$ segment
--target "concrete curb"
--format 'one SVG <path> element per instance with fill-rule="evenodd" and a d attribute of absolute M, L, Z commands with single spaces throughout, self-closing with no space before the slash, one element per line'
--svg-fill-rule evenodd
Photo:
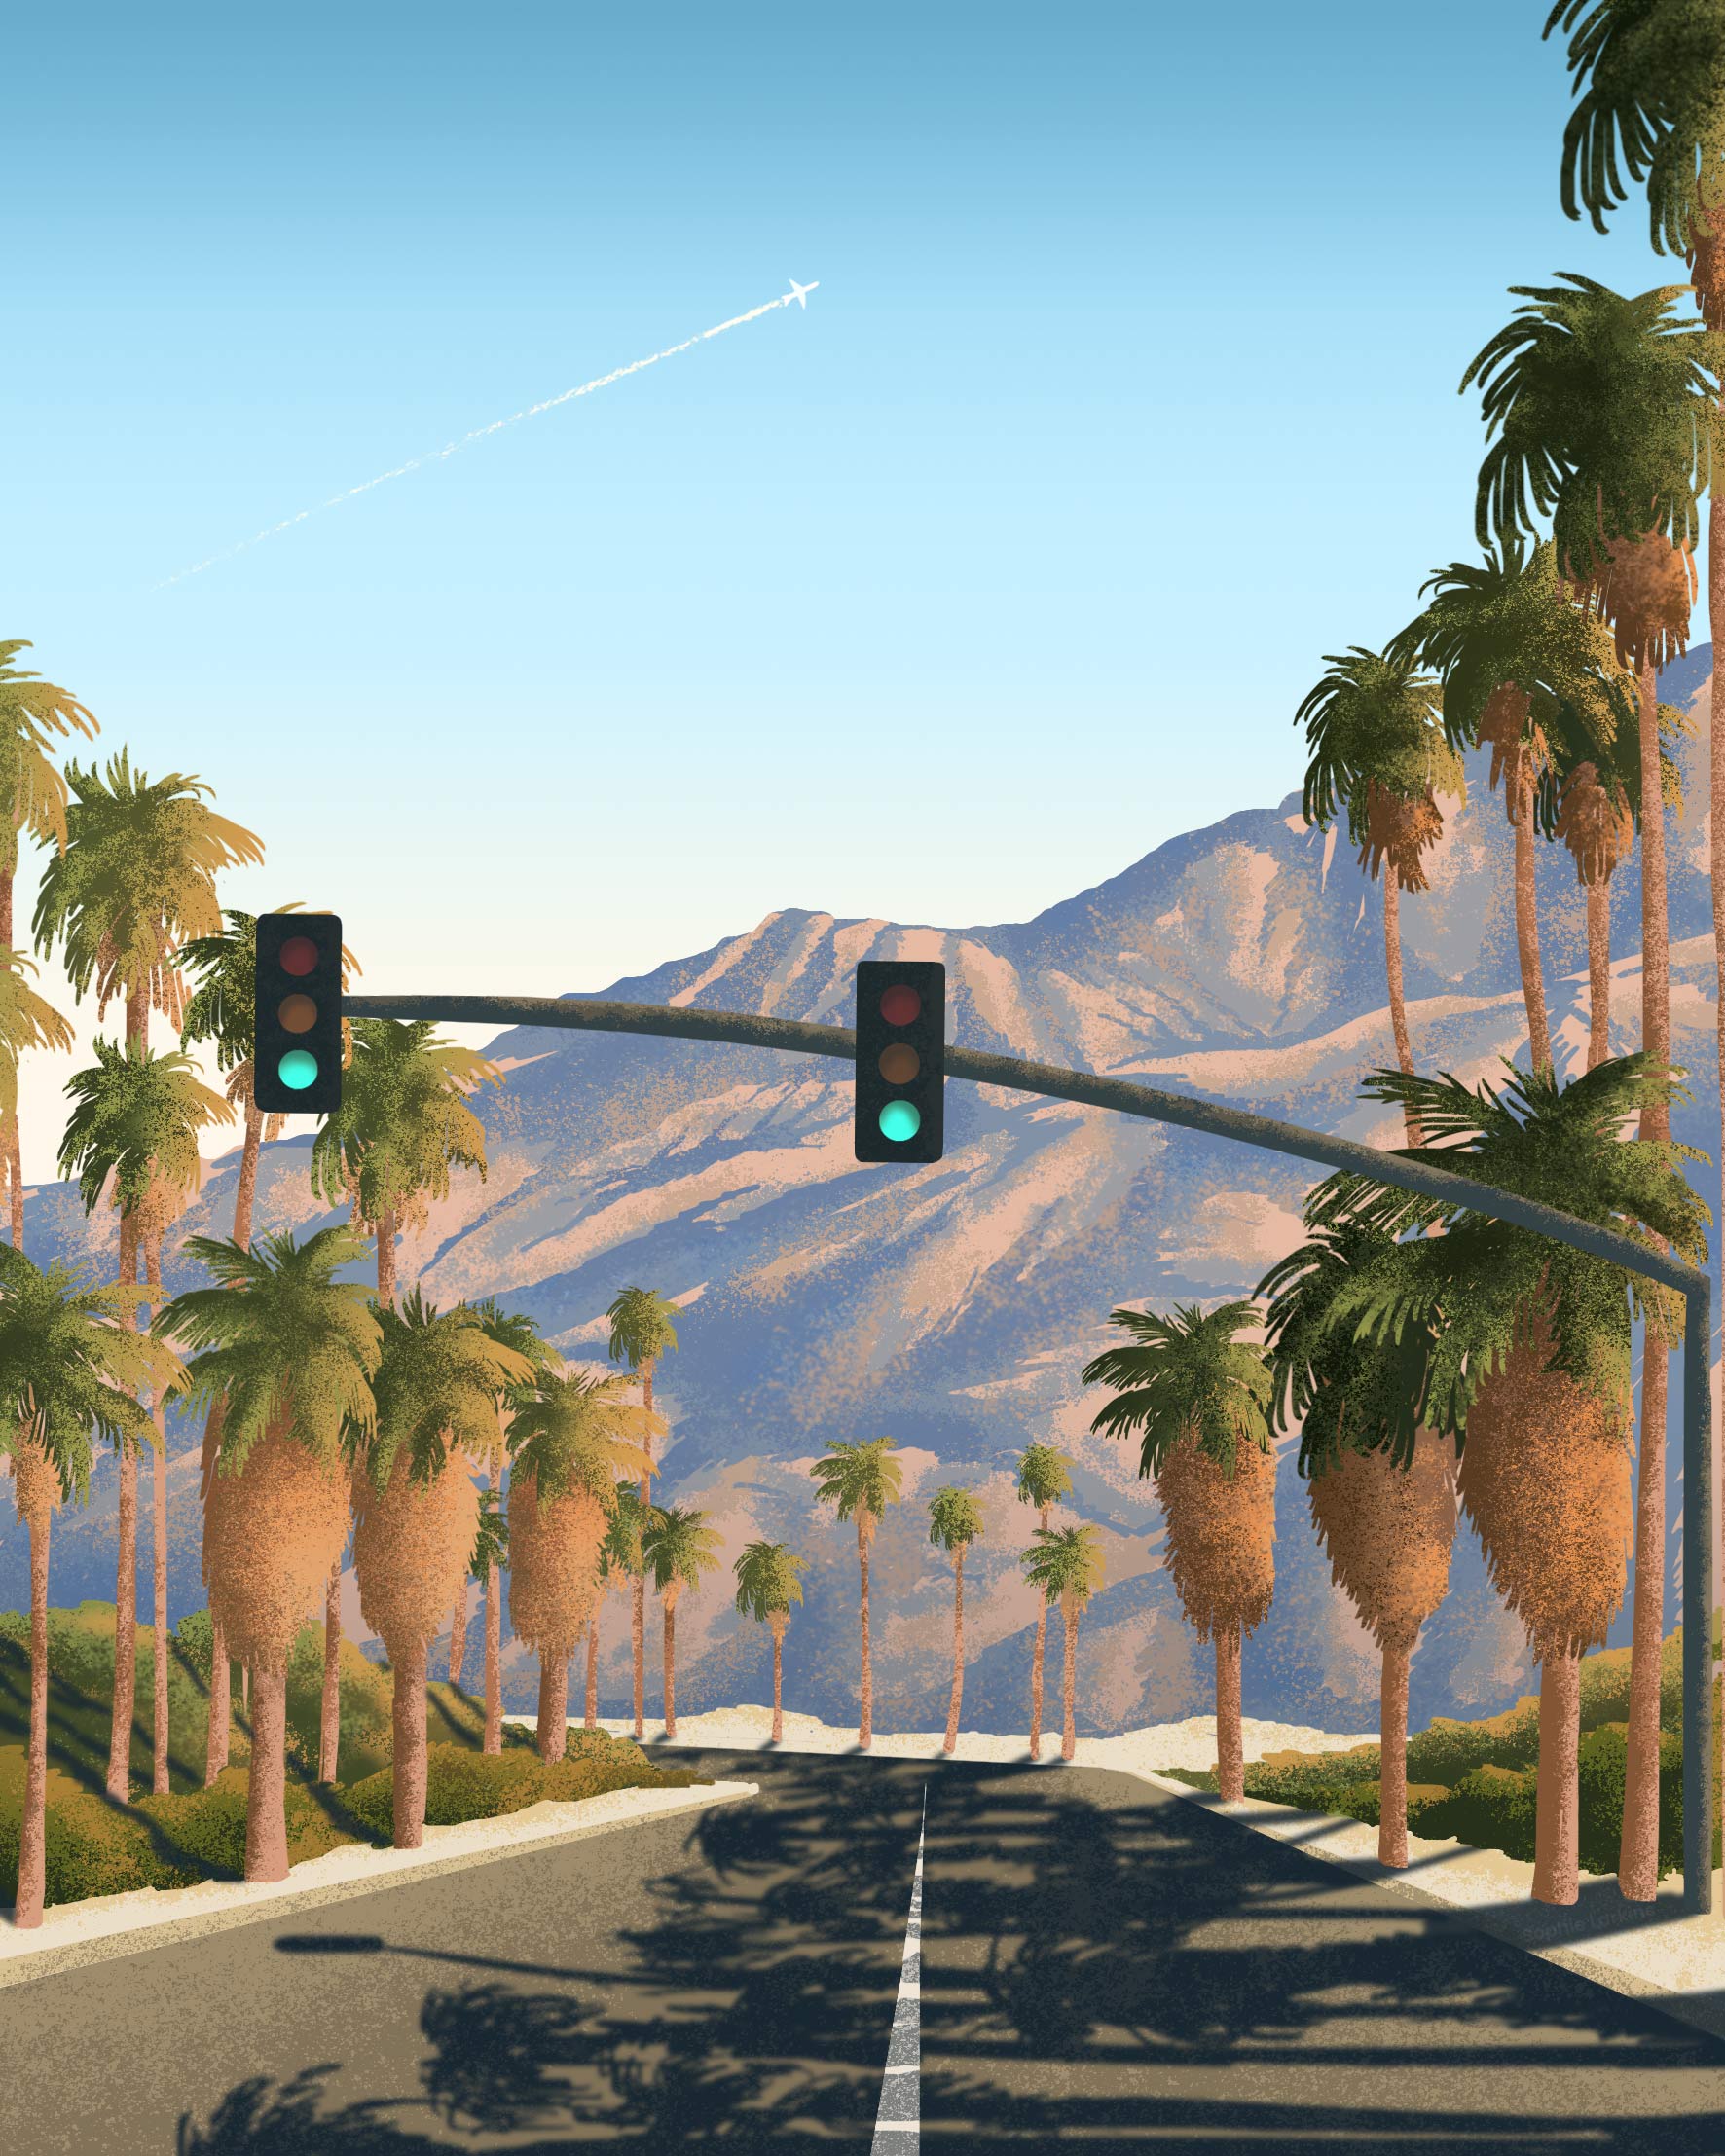
<path fill-rule="evenodd" d="M 0 1929 L 0 1991 L 49 1975 L 360 1897 L 375 1891 L 478 1866 L 507 1855 L 563 1845 L 650 1820 L 681 1815 L 757 1795 L 759 1784 L 727 1780 L 700 1789 L 612 1791 L 572 1803 L 548 1800 L 503 1818 L 424 1829 L 428 1845 L 421 1851 L 379 1850 L 349 1844 L 299 1867 L 278 1884 L 245 1886 L 225 1881 L 169 1890 L 145 1889 L 50 1908 L 41 1928 L 23 1934 L 9 1925 Z M 296 1885 L 294 1876 L 345 1857 L 350 1866 L 357 1857 L 370 1860 L 361 1869 L 314 1885 Z M 55 1940 L 55 1914 L 113 1921 L 74 1938 Z M 639 1800 L 605 1817 L 563 1825 L 558 1818 L 619 1797 Z M 432 1837 L 464 1838 L 437 1854 Z M 186 1915 L 170 1914 L 163 1906 L 171 1900 L 186 1908 Z"/>

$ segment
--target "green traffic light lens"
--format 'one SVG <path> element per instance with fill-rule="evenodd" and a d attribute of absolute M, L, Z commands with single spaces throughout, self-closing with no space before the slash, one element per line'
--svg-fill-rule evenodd
<path fill-rule="evenodd" d="M 308 1088 L 315 1082 L 318 1075 L 316 1058 L 307 1050 L 298 1049 L 287 1052 L 280 1058 L 276 1075 L 283 1085 L 296 1091 Z"/>
<path fill-rule="evenodd" d="M 889 1102 L 879 1112 L 878 1126 L 883 1136 L 891 1141 L 902 1143 L 914 1138 L 920 1129 L 921 1119 L 920 1113 L 910 1101 L 900 1099 Z"/>

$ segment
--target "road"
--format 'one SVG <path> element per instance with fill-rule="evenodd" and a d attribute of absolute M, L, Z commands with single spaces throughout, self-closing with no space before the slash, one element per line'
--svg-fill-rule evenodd
<path fill-rule="evenodd" d="M 1227 2152 L 1587 2150 L 1725 2156 L 1725 2043 L 1302 1853 L 1117 1772 L 802 1755 L 678 1754 L 678 1765 L 761 1783 L 760 1797 L 494 1863 L 74 1970 L 0 1993 L 0 2066 L 9 2150 L 30 2156 L 385 2156 L 452 2148 L 545 2153 L 615 2142 L 653 2149 L 914 2151 L 922 2143 L 978 2152 L 1071 2147 Z M 905 1954 L 921 1841 L 920 1956 Z"/>

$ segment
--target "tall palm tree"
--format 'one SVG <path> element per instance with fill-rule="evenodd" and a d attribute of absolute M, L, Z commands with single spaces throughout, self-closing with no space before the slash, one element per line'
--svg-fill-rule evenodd
<path fill-rule="evenodd" d="M 1574 274 L 1563 274 L 1575 290 L 1515 287 L 1531 301 L 1473 360 L 1460 387 L 1479 378 L 1487 431 L 1498 434 L 1481 466 L 1475 519 L 1482 541 L 1489 524 L 1501 538 L 1533 524 L 1527 506 L 1551 513 L 1560 568 L 1583 603 L 1611 628 L 1618 662 L 1637 676 L 1640 709 L 1643 1048 L 1661 1068 L 1670 1062 L 1669 935 L 1657 669 L 1686 647 L 1701 493 L 1708 479 L 1709 369 L 1725 377 L 1725 337 L 1669 315 L 1682 286 L 1628 298 Z M 1644 1339 L 1626 1828 L 1620 1888 L 1630 1900 L 1654 1897 L 1658 1850 L 1658 1697 L 1664 1611 L 1665 1453 L 1670 1348 L 1675 1337 L 1655 1296 Z M 1658 1143 L 1670 1138 L 1668 1100 L 1655 1088 L 1643 1108 L 1641 1136 Z"/>
<path fill-rule="evenodd" d="M 242 1251 L 237 1242 L 191 1236 L 183 1247 L 210 1272 L 216 1285 L 183 1292 L 156 1313 L 153 1333 L 202 1348 L 177 1390 L 191 1411 L 225 1398 L 223 1433 L 206 1508 L 202 1566 L 214 1625 L 251 1674 L 252 1747 L 248 1774 L 245 1874 L 248 1881 L 279 1881 L 288 1875 L 284 1803 L 286 1667 L 301 1622 L 317 1605 L 332 1558 L 349 1528 L 347 1443 L 376 1416 L 371 1380 L 380 1366 L 382 1328 L 362 1283 L 333 1277 L 361 1255 L 364 1245 L 349 1226 L 336 1224 L 296 1245 L 291 1229 Z"/>
<path fill-rule="evenodd" d="M 782 1650 L 790 1604 L 803 1602 L 800 1574 L 808 1561 L 782 1543 L 757 1541 L 748 1544 L 733 1567 L 739 1585 L 735 1605 L 739 1612 L 768 1624 L 773 1641 L 773 1723 L 771 1743 L 783 1742 L 782 1681 Z"/>
<path fill-rule="evenodd" d="M 1418 1383 L 1431 1341 L 1417 1326 L 1392 1342 L 1362 1342 L 1328 1320 L 1338 1295 L 1393 1247 L 1387 1237 L 1364 1225 L 1323 1231 L 1269 1271 L 1254 1293 L 1268 1299 L 1266 1345 L 1280 1421 L 1303 1432 L 1297 1471 L 1308 1478 L 1312 1521 L 1332 1561 L 1333 1579 L 1348 1595 L 1380 1648 L 1379 1862 L 1394 1869 L 1407 1866 L 1406 1761 L 1409 1674 L 1419 1630 L 1447 1591 L 1457 1514 L 1454 1450 L 1446 1438 L 1417 1424 Z"/>
<path fill-rule="evenodd" d="M 31 922 L 34 947 L 44 957 L 61 939 L 64 968 L 77 998 L 95 985 L 98 1019 L 116 994 L 124 997 L 128 1053 L 146 1053 L 149 1012 L 158 1009 L 176 1027 L 182 1017 L 184 987 L 173 958 L 187 938 L 215 932 L 221 921 L 213 879 L 224 866 L 262 862 L 264 847 L 255 834 L 216 815 L 195 796 L 211 791 L 196 778 L 173 772 L 152 785 L 141 771 L 133 777 L 124 749 L 101 775 L 68 763 L 64 777 L 76 800 L 64 811 L 65 846 L 44 868 Z M 108 1773 L 109 1795 L 127 1802 L 135 1669 L 136 1570 L 136 1453 L 128 1438 L 120 1458 L 120 1536 L 116 1602 L 116 1678 Z M 120 1281 L 135 1284 L 139 1245 L 122 1216 Z M 135 1310 L 128 1306 L 121 1322 L 136 1324 Z"/>
<path fill-rule="evenodd" d="M 399 1310 L 378 1301 L 382 1353 L 373 1382 L 375 1416 L 349 1425 L 349 1454 L 353 1463 L 354 1562 L 364 1622 L 384 1640 L 391 1668 L 393 1846 L 406 1849 L 422 1845 L 427 1771 L 426 1688 L 428 1649 L 478 1540 L 479 1500 L 470 1473 L 470 1455 L 484 1451 L 495 1435 L 495 1392 L 534 1371 L 528 1358 L 491 1338 L 470 1307 L 460 1303 L 443 1314 L 424 1303 L 416 1285 Z"/>
<path fill-rule="evenodd" d="M 1311 1191 L 1304 1216 L 1316 1232 L 1355 1224 L 1388 1238 L 1436 1224 L 1445 1232 L 1395 1243 L 1335 1293 L 1325 1321 L 1371 1342 L 1399 1344 L 1416 1367 L 1409 1380 L 1416 1420 L 1457 1439 L 1461 1501 L 1480 1537 L 1493 1583 L 1523 1622 L 1541 1669 L 1539 1780 L 1533 1898 L 1561 1905 L 1577 1899 L 1579 1657 L 1605 1637 L 1624 1593 L 1631 1513 L 1630 1320 L 1644 1284 L 1605 1261 L 1458 1205 L 1339 1173 Z M 1361 1086 L 1366 1098 L 1413 1105 L 1432 1143 L 1405 1153 L 1645 1240 L 1659 1234 L 1687 1258 L 1704 1251 L 1707 1210 L 1684 1183 L 1676 1162 L 1694 1151 L 1662 1140 L 1619 1138 L 1625 1116 L 1672 1087 L 1671 1076 L 1642 1054 L 1602 1063 L 1561 1089 L 1550 1075 L 1509 1070 L 1504 1090 L 1379 1070 Z"/>
<path fill-rule="evenodd" d="M 44 1904 L 48 1684 L 47 1614 L 51 1519 L 57 1502 L 88 1499 L 92 1428 L 115 1444 L 143 1437 L 146 1419 L 132 1390 L 143 1382 L 160 1389 L 183 1373 L 173 1351 L 113 1322 L 119 1310 L 139 1299 L 136 1287 L 90 1285 L 56 1262 L 45 1275 L 17 1248 L 0 1245 L 0 1454 L 11 1454 L 18 1517 L 28 1530 L 31 1596 L 31 1692 L 15 1922 L 20 1929 L 40 1926 Z"/>
<path fill-rule="evenodd" d="M 1039 1530 L 1047 1531 L 1050 1509 L 1073 1488 L 1069 1458 L 1048 1445 L 1031 1443 L 1020 1457 L 1016 1492 L 1019 1501 L 1034 1506 L 1039 1513 Z M 1037 1628 L 1033 1647 L 1030 1744 L 1031 1761 L 1040 1760 L 1044 1692 L 1044 1661 L 1048 1602 L 1046 1596 L 1039 1597 Z"/>
<path fill-rule="evenodd" d="M 137 1044 L 126 1051 L 98 1037 L 92 1044 L 96 1062 L 68 1079 L 66 1091 L 74 1103 L 58 1149 L 61 1175 L 77 1174 L 85 1209 L 92 1212 L 110 1184 L 121 1218 L 121 1282 L 135 1286 L 137 1253 L 142 1245 L 152 1278 L 147 1299 L 160 1302 L 160 1237 L 180 1194 L 197 1189 L 201 1179 L 198 1132 L 232 1113 L 223 1099 L 202 1084 L 190 1059 L 176 1052 L 159 1057 Z M 128 1477 L 123 1451 L 116 1643 L 116 1693 L 111 1721 L 108 1788 L 117 1801 L 128 1802 L 135 1674 L 135 1452 Z M 150 1416 L 154 1458 L 156 1794 L 167 1793 L 166 1684 L 165 1451 L 164 1406 L 158 1399 Z M 122 1305 L 122 1325 L 138 1325 L 137 1305 Z"/>
<path fill-rule="evenodd" d="M 1076 1751 L 1074 1707 L 1078 1616 L 1102 1579 L 1103 1559 L 1094 1540 L 1099 1532 L 1093 1525 L 1082 1524 L 1057 1531 L 1040 1527 L 1034 1534 L 1038 1548 L 1026 1553 L 1022 1560 L 1028 1581 L 1042 1590 L 1045 1605 L 1058 1597 L 1064 1618 L 1064 1720 L 1061 1757 L 1070 1763 Z"/>
<path fill-rule="evenodd" d="M 817 1501 L 836 1501 L 838 1521 L 856 1517 L 861 1573 L 861 1638 L 862 1673 L 859 1746 L 868 1750 L 872 1739 L 872 1683 L 869 1616 L 868 1547 L 888 1504 L 900 1502 L 901 1462 L 891 1456 L 896 1443 L 889 1435 L 866 1443 L 848 1444 L 832 1440 L 827 1456 L 815 1464 L 810 1472 L 817 1483 Z"/>
<path fill-rule="evenodd" d="M 615 1495 L 615 1507 L 600 1556 L 598 1594 L 588 1620 L 585 1713 L 586 1728 L 598 1726 L 598 1621 L 606 1591 L 614 1587 L 633 1597 L 633 1588 L 646 1569 L 642 1546 L 642 1536 L 655 1510 L 650 1503 L 643 1504 L 636 1487 L 619 1483 Z"/>
<path fill-rule="evenodd" d="M 1460 761 L 1444 736 L 1439 684 L 1399 652 L 1376 654 L 1355 645 L 1346 656 L 1325 655 L 1329 672 L 1299 706 L 1295 724 L 1304 724 L 1312 755 L 1304 780 L 1303 812 L 1307 823 L 1327 830 L 1345 808 L 1349 842 L 1358 848 L 1360 864 L 1374 879 L 1382 873 L 1385 949 L 1390 1012 L 1397 1058 L 1405 1072 L 1414 1069 L 1405 1005 L 1398 894 L 1428 889 L 1423 858 L 1442 834 L 1444 821 L 1435 796 L 1441 791 L 1465 803 L 1465 778 Z"/>
<path fill-rule="evenodd" d="M 1682 0 L 1557 0 L 1542 34 L 1573 29 L 1566 55 L 1577 100 L 1563 133 L 1560 187 L 1563 211 L 1575 221 L 1585 206 L 1596 232 L 1606 233 L 1605 212 L 1628 199 L 1616 153 L 1631 185 L 1646 179 L 1651 244 L 1656 252 L 1682 255 L 1707 331 L 1725 334 L 1725 25 L 1715 12 Z M 1716 962 L 1716 1029 L 1721 1113 L 1725 1116 L 1725 696 L 1717 691 L 1718 655 L 1725 644 L 1725 496 L 1718 480 L 1725 467 L 1725 381 L 1711 401 L 1708 601 L 1715 687 L 1711 702 L 1711 882 Z M 1646 1883 L 1646 1768 L 1638 1780 L 1637 1889 Z M 1638 1695 L 1635 1702 L 1645 1749 L 1646 1700 Z M 1717 1157 L 1725 1172 L 1724 1129 Z"/>
<path fill-rule="evenodd" d="M 713 1569 L 720 1562 L 714 1546 L 721 1540 L 718 1533 L 705 1526 L 706 1513 L 669 1505 L 656 1511 L 641 1537 L 645 1563 L 651 1567 L 663 1609 L 663 1682 L 666 1736 L 675 1739 L 675 1611 L 682 1590 L 699 1589 L 703 1572 Z"/>
<path fill-rule="evenodd" d="M 1272 1403 L 1272 1379 L 1262 1349 L 1236 1337 L 1261 1320 L 1252 1301 L 1232 1301 L 1206 1315 L 1196 1306 L 1175 1308 L 1170 1318 L 1117 1308 L 1109 1320 L 1134 1334 L 1138 1344 L 1108 1349 L 1084 1367 L 1082 1379 L 1119 1387 L 1090 1427 L 1116 1437 L 1143 1429 L 1140 1477 L 1155 1477 L 1166 1518 L 1166 1562 L 1183 1607 L 1200 1641 L 1215 1640 L 1219 1790 L 1226 1801 L 1236 1801 L 1243 1795 L 1243 1753 L 1240 1721 L 1241 1641 L 1266 1618 L 1272 1601 L 1275 1465 L 1267 1415 Z"/>
<path fill-rule="evenodd" d="M 607 1351 L 613 1361 L 624 1360 L 640 1374 L 646 1410 L 651 1413 L 653 1370 L 664 1351 L 678 1347 L 673 1318 L 679 1313 L 676 1303 L 641 1287 L 625 1287 L 606 1309 L 611 1326 Z M 645 1570 L 635 1578 L 632 1622 L 634 1660 L 634 1705 L 637 1741 L 642 1738 L 644 1691 L 644 1613 Z M 650 1503 L 646 1475 L 642 1476 L 639 1493 L 643 1506 Z"/>
<path fill-rule="evenodd" d="M 938 1489 L 932 1501 L 930 1542 L 955 1557 L 955 1603 L 954 1674 L 943 1749 L 950 1756 L 955 1750 L 962 1698 L 964 1665 L 963 1611 L 963 1562 L 969 1544 L 985 1531 L 979 1505 L 973 1495 L 951 1485 Z"/>
<path fill-rule="evenodd" d="M 0 639 L 0 948 L 14 948 L 14 895 L 20 828 L 41 844 L 54 843 L 62 856 L 69 842 L 66 819 L 67 790 L 64 779 L 48 755 L 50 728 L 63 737 L 73 725 L 92 739 L 98 730 L 97 721 L 69 691 L 11 663 L 18 652 L 32 647 L 27 639 Z M 14 1088 L 11 1115 L 0 1129 L 0 1167 L 10 1187 L 12 1245 L 21 1250 L 23 1234 L 23 1198 L 20 1135 Z M 60 1048 L 71 1045 L 51 1036 L 40 1044 Z"/>
<path fill-rule="evenodd" d="M 497 1396 L 495 1441 L 488 1449 L 489 1491 L 495 1500 L 498 1496 L 509 1424 L 518 1406 L 532 1395 L 538 1377 L 557 1369 L 560 1359 L 539 1333 L 537 1321 L 526 1313 L 505 1310 L 495 1297 L 471 1305 L 489 1338 L 525 1356 L 534 1366 L 534 1381 L 506 1388 Z M 500 1570 L 504 1557 L 472 1575 L 483 1583 L 485 1597 L 485 1674 L 486 1727 L 483 1749 L 490 1754 L 501 1752 L 500 1617 Z M 460 1616 L 460 1632 L 465 1630 L 465 1587 L 463 1583 Z M 452 1683 L 459 1666 L 452 1647 Z"/>
<path fill-rule="evenodd" d="M 1614 666 L 1610 639 L 1574 603 L 1557 571 L 1556 548 L 1549 542 L 1528 552 L 1513 534 L 1500 549 L 1488 549 L 1485 566 L 1455 562 L 1430 578 L 1421 591 L 1438 595 L 1389 645 L 1393 656 L 1437 670 L 1441 680 L 1445 735 L 1451 749 L 1491 748 L 1490 787 L 1501 788 L 1514 837 L 1514 918 L 1533 1068 L 1551 1068 L 1552 1050 L 1540 957 L 1535 884 L 1535 836 L 1552 836 L 1560 778 L 1589 758 L 1605 761 L 1621 733 L 1634 734 L 1636 715 L 1633 692 Z"/>
<path fill-rule="evenodd" d="M 641 1473 L 648 1436 L 665 1425 L 641 1406 L 619 1397 L 628 1380 L 621 1372 L 577 1371 L 537 1377 L 535 1393 L 519 1406 L 508 1436 L 512 1461 L 509 1490 L 512 1622 L 516 1635 L 540 1654 L 541 1671 L 537 1732 L 540 1756 L 548 1761 L 560 1760 L 566 1749 L 568 1663 L 599 1593 L 599 1563 L 617 1503 L 616 1476 Z"/>

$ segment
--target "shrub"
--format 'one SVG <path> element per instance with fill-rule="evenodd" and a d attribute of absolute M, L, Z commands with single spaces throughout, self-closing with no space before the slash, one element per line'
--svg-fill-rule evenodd
<path fill-rule="evenodd" d="M 1436 1717 L 1428 1729 L 1408 1738 L 1406 1759 L 1409 1780 L 1455 1789 L 1466 1775 L 1488 1763 L 1519 1768 L 1536 1763 L 1538 1752 L 1538 1710 L 1535 1699 L 1525 1699 L 1506 1713 L 1476 1724 Z"/>
<path fill-rule="evenodd" d="M 45 1906 L 146 1888 L 170 1888 L 194 1883 L 203 1875 L 195 1863 L 174 1864 L 158 1856 L 146 1822 L 115 1810 L 92 1793 L 81 1793 L 48 1808 L 45 1826 Z M 0 1818 L 0 1899 L 17 1904 L 20 1820 L 10 1814 Z"/>
<path fill-rule="evenodd" d="M 1578 1841 L 1580 1868 L 1598 1875 L 1616 1875 L 1619 1866 L 1627 1768 L 1627 1723 L 1613 1722 L 1588 1733 L 1581 1740 L 1578 1763 L 1580 1811 Z M 1683 1861 L 1682 1806 L 1682 1748 L 1680 1736 L 1672 1733 L 1661 1733 L 1658 1878 L 1680 1869 Z"/>
<path fill-rule="evenodd" d="M 1486 1763 L 1460 1776 L 1447 1800 L 1434 1804 L 1425 1811 L 1422 1832 L 1433 1838 L 1452 1837 L 1476 1848 L 1495 1848 L 1520 1861 L 1531 1862 L 1534 1858 L 1537 1770 L 1499 1767 Z"/>
<path fill-rule="evenodd" d="M 187 1665 L 208 1686 L 213 1674 L 214 1627 L 210 1611 L 205 1608 L 190 1613 L 182 1619 L 173 1635 L 174 1642 Z"/>
<path fill-rule="evenodd" d="M 549 1766 L 525 1747 L 491 1756 L 458 1744 L 428 1744 L 425 1824 L 446 1825 L 503 1815 L 541 1801 L 570 1802 L 626 1787 L 686 1787 L 711 1780 L 688 1770 L 661 1770 L 650 1763 L 633 1742 L 609 1738 L 606 1733 L 580 1732 L 586 1741 L 574 1756 Z M 393 1767 L 373 1774 L 340 1793 L 350 1815 L 377 1839 L 387 1844 L 393 1833 Z"/>
<path fill-rule="evenodd" d="M 1373 1826 L 1380 1825 L 1380 1781 L 1373 1779 L 1359 1781 L 1340 1791 L 1334 1809 L 1340 1814 Z M 1411 1834 L 1427 1834 L 1430 1830 L 1424 1822 L 1436 1808 L 1448 1802 L 1452 1792 L 1442 1785 L 1409 1783 L 1406 1794 L 1406 1812 L 1408 1829 Z"/>

